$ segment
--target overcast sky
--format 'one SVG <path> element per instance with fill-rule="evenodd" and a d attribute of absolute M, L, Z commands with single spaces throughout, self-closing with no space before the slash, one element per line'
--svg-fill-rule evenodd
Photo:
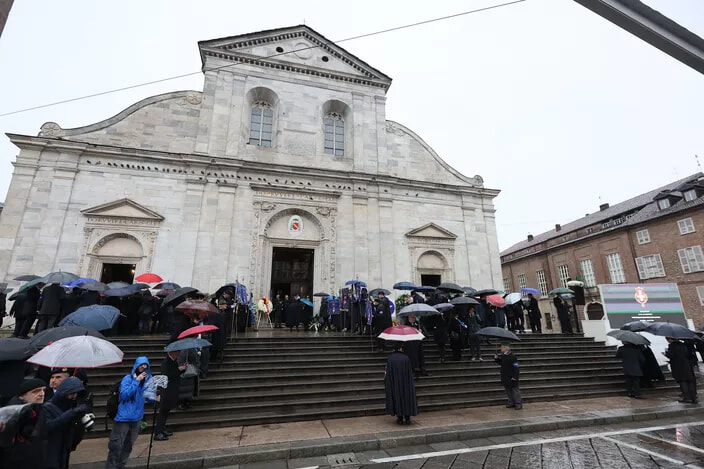
<path fill-rule="evenodd" d="M 704 77 L 570 0 L 528 0 L 523 3 L 372 37 L 339 44 L 394 79 L 387 98 L 387 118 L 404 124 L 416 132 L 450 164 L 468 176 L 481 174 L 487 187 L 502 189 L 496 203 L 500 249 L 505 249 L 530 233 L 537 234 L 597 210 L 601 202 L 615 203 L 698 171 L 693 154 L 699 153 L 704 165 Z M 59 2 L 47 1 L 15 2 L 0 42 L 0 87 L 3 91 L 0 113 L 200 70 L 197 41 L 304 23 L 334 40 L 495 4 L 502 0 L 386 1 L 359 0 L 343 4 L 324 1 L 279 1 L 255 2 L 162 0 L 107 2 L 83 1 Z M 85 125 L 110 117 L 138 100 L 167 91 L 186 89 L 202 90 L 201 74 L 119 93 L 0 118 L 0 201 L 5 199 L 17 150 L 3 134 L 7 132 L 36 135 L 44 121 L 55 121 L 65 128 Z M 704 35 L 704 7 L 701 0 L 645 0 L 649 4 L 699 34 Z"/>

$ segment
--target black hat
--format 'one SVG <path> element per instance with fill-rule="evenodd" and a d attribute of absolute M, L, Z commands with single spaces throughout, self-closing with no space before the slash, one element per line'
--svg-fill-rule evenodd
<path fill-rule="evenodd" d="M 34 389 L 41 387 L 47 387 L 46 383 L 40 378 L 30 378 L 24 380 L 20 385 L 18 389 L 17 395 L 20 396 Z"/>
<path fill-rule="evenodd" d="M 65 373 L 69 375 L 70 376 L 72 376 L 74 372 L 74 369 L 65 367 L 61 368 L 52 368 L 51 371 L 51 375 L 57 374 L 60 373 Z"/>

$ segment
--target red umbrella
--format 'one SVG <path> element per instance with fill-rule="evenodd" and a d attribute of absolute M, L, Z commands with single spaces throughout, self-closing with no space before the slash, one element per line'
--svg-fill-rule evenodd
<path fill-rule="evenodd" d="M 486 301 L 492 305 L 498 307 L 502 307 L 506 306 L 506 302 L 501 296 L 497 294 L 492 294 L 494 295 L 489 295 L 486 297 Z"/>
<path fill-rule="evenodd" d="M 140 275 L 135 278 L 135 281 L 139 282 L 148 283 L 153 283 L 162 282 L 163 280 L 159 275 L 151 273 L 145 273 Z"/>
<path fill-rule="evenodd" d="M 411 326 L 400 325 L 386 328 L 378 337 L 387 340 L 399 341 L 403 342 L 417 340 L 422 340 L 425 336 L 417 329 Z"/>
<path fill-rule="evenodd" d="M 179 304 L 175 309 L 183 312 L 188 315 L 197 315 L 201 318 L 210 314 L 218 313 L 215 306 L 208 302 L 203 300 L 188 300 Z"/>
<path fill-rule="evenodd" d="M 213 325 L 201 325 L 199 326 L 192 327 L 186 330 L 179 334 L 178 339 L 182 339 L 183 338 L 213 331 L 218 330 L 218 327 Z"/>

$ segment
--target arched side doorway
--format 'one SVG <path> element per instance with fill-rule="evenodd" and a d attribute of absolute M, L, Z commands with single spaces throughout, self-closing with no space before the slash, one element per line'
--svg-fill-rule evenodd
<path fill-rule="evenodd" d="M 99 239 L 90 249 L 88 256 L 89 260 L 87 271 L 87 277 L 98 279 L 105 283 L 116 281 L 132 282 L 136 272 L 146 271 L 147 257 L 141 241 L 131 234 L 118 232 L 107 235 Z"/>
<path fill-rule="evenodd" d="M 439 252 L 434 250 L 429 250 L 420 254 L 415 264 L 415 269 L 414 278 L 416 283 L 429 286 L 436 286 L 443 282 L 450 281 L 451 277 L 449 264 L 445 256 Z"/>

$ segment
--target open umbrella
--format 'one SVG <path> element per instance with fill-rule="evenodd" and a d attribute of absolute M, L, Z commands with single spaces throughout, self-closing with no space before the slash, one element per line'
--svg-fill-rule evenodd
<path fill-rule="evenodd" d="M 216 326 L 212 325 L 201 325 L 195 326 L 187 329 L 179 334 L 178 339 L 186 338 L 187 337 L 197 335 L 214 331 L 220 329 Z"/>
<path fill-rule="evenodd" d="M 121 363 L 123 358 L 123 352 L 109 341 L 88 335 L 63 338 L 48 345 L 27 360 L 27 362 L 51 368 L 59 367 L 82 368 L 96 368 Z"/>
<path fill-rule="evenodd" d="M 520 289 L 520 292 L 526 294 L 541 295 L 541 294 L 540 290 L 533 288 L 527 287 L 525 287 Z"/>
<path fill-rule="evenodd" d="M 194 349 L 204 347 L 208 347 L 212 345 L 208 340 L 202 339 L 190 337 L 181 339 L 171 343 L 164 348 L 164 351 L 168 352 L 172 352 L 184 350 Z"/>
<path fill-rule="evenodd" d="M 460 286 L 454 283 L 447 282 L 443 283 L 442 283 L 436 287 L 436 289 L 448 292 L 460 293 L 464 293 L 464 291 L 461 286 Z"/>
<path fill-rule="evenodd" d="M 90 283 L 78 283 L 77 287 L 84 290 L 89 291 L 103 292 L 107 290 L 109 290 L 108 289 L 107 285 L 101 282 L 92 282 Z"/>
<path fill-rule="evenodd" d="M 146 273 L 136 276 L 134 280 L 138 282 L 151 283 L 156 283 L 161 282 L 164 280 L 159 275 L 152 273 Z"/>
<path fill-rule="evenodd" d="M 89 305 L 78 309 L 61 320 L 58 326 L 68 326 L 66 325 L 82 326 L 100 331 L 112 328 L 120 315 L 120 311 L 116 307 L 108 305 Z"/>
<path fill-rule="evenodd" d="M 623 342 L 627 342 L 638 345 L 650 345 L 650 341 L 646 338 L 634 332 L 627 330 L 613 330 L 609 332 L 608 331 L 607 335 Z"/>
<path fill-rule="evenodd" d="M 26 339 L 22 339 L 12 337 L 8 338 L 4 338 L 0 339 L 0 362 L 7 361 L 24 360 L 32 354 L 31 350 L 28 347 L 28 343 Z"/>
<path fill-rule="evenodd" d="M 556 288 L 548 292 L 549 295 L 568 294 L 573 294 L 574 292 L 568 288 L 564 288 L 563 287 L 559 288 Z"/>
<path fill-rule="evenodd" d="M 523 296 L 519 293 L 515 292 L 507 295 L 504 299 L 505 300 L 507 304 L 511 305 L 520 302 Z"/>
<path fill-rule="evenodd" d="M 44 283 L 50 284 L 52 283 L 65 284 L 79 279 L 78 275 L 68 272 L 59 271 L 50 273 L 43 277 Z"/>
<path fill-rule="evenodd" d="M 465 297 L 460 296 L 453 298 L 450 302 L 451 304 L 456 305 L 478 305 L 479 303 L 478 301 L 473 298 L 469 297 Z"/>
<path fill-rule="evenodd" d="M 411 291 L 415 291 L 425 293 L 431 293 L 436 291 L 436 288 L 431 286 L 417 286 Z"/>
<path fill-rule="evenodd" d="M 397 316 L 407 316 L 412 314 L 418 317 L 421 317 L 439 314 L 439 311 L 434 307 L 424 303 L 416 303 L 405 306 L 397 313 Z"/>
<path fill-rule="evenodd" d="M 425 336 L 416 328 L 409 326 L 400 325 L 391 327 L 384 330 L 378 337 L 385 340 L 398 341 L 402 342 L 422 340 Z"/>
<path fill-rule="evenodd" d="M 370 291 L 369 290 L 369 295 L 372 296 L 378 296 L 379 293 L 384 293 L 384 295 L 390 295 L 391 292 L 389 290 L 381 288 L 377 288 Z"/>
<path fill-rule="evenodd" d="M 577 287 L 584 287 L 584 282 L 577 280 L 571 280 L 567 282 L 567 286 L 570 287 L 576 286 Z"/>
<path fill-rule="evenodd" d="M 437 310 L 442 312 L 447 310 L 454 309 L 455 305 L 450 303 L 440 303 L 432 306 Z"/>
<path fill-rule="evenodd" d="M 503 307 L 507 304 L 505 300 L 500 295 L 496 294 L 492 295 L 488 295 L 485 300 L 490 304 L 497 307 Z"/>
<path fill-rule="evenodd" d="M 35 280 L 41 278 L 40 276 L 32 274 L 28 274 L 24 275 L 21 275 L 17 277 L 16 277 L 12 280 L 19 281 L 26 281 L 24 282 Z"/>
<path fill-rule="evenodd" d="M 313 303 L 310 300 L 303 298 L 300 299 L 301 303 L 302 303 L 308 306 L 313 307 Z"/>
<path fill-rule="evenodd" d="M 25 291 L 33 287 L 37 287 L 40 288 L 46 283 L 43 278 L 40 278 L 29 281 L 21 286 L 16 293 L 20 293 Z"/>
<path fill-rule="evenodd" d="M 202 300 L 188 300 L 177 305 L 175 309 L 181 311 L 185 314 L 192 316 L 196 315 L 202 318 L 203 317 L 212 314 L 217 313 L 217 308 L 209 302 Z"/>
<path fill-rule="evenodd" d="M 362 286 L 362 287 L 366 287 L 367 285 L 364 281 L 356 280 L 350 280 L 346 282 L 345 285 L 356 285 L 358 284 Z"/>
<path fill-rule="evenodd" d="M 115 281 L 107 284 L 108 288 L 111 289 L 121 288 L 129 286 L 130 284 L 126 282 L 119 281 Z"/>
<path fill-rule="evenodd" d="M 119 297 L 130 296 L 136 292 L 128 285 L 128 286 L 117 288 L 111 288 L 102 292 L 103 295 L 107 297 Z"/>
<path fill-rule="evenodd" d="M 162 282 L 154 286 L 154 289 L 169 290 L 175 290 L 181 288 L 180 285 L 172 282 Z"/>
<path fill-rule="evenodd" d="M 64 284 L 64 286 L 69 287 L 74 287 L 79 285 L 82 284 L 97 283 L 98 281 L 94 279 L 90 278 L 79 278 L 77 279 L 72 281 Z"/>
<path fill-rule="evenodd" d="M 193 293 L 199 291 L 195 288 L 191 287 L 182 287 L 175 290 L 167 295 L 164 299 L 163 305 L 168 305 L 180 299 L 188 294 Z"/>
<path fill-rule="evenodd" d="M 327 293 L 321 292 L 317 293 L 316 293 L 312 296 L 317 297 L 327 297 L 331 296 Z"/>
<path fill-rule="evenodd" d="M 51 342 L 55 342 L 63 338 L 88 335 L 102 339 L 106 338 L 96 330 L 80 326 L 61 326 L 47 329 L 33 336 L 28 342 L 28 346 L 35 352 L 45 347 Z"/>
<path fill-rule="evenodd" d="M 494 289 L 481 289 L 483 290 L 479 290 L 473 295 L 476 296 L 484 296 L 498 294 L 498 291 Z"/>
<path fill-rule="evenodd" d="M 650 326 L 651 322 L 637 321 L 633 321 L 623 325 L 620 329 L 623 330 L 637 332 L 644 331 Z"/>
<path fill-rule="evenodd" d="M 653 322 L 644 330 L 654 335 L 668 337 L 675 339 L 692 339 L 701 340 L 694 332 L 687 328 L 678 324 L 662 322 Z"/>
<path fill-rule="evenodd" d="M 478 334 L 487 337 L 492 337 L 497 338 L 503 340 L 511 340 L 520 341 L 520 338 L 510 331 L 502 328 L 494 327 L 485 327 L 476 332 Z"/>
<path fill-rule="evenodd" d="M 469 286 L 463 286 L 462 288 L 465 294 L 469 295 L 470 296 L 476 296 L 477 290 Z"/>
<path fill-rule="evenodd" d="M 413 290 L 417 288 L 413 283 L 404 281 L 402 282 L 398 282 L 394 284 L 392 288 L 395 290 Z"/>
<path fill-rule="evenodd" d="M 12 292 L 13 290 L 13 288 L 4 288 L 2 292 L 3 293 L 6 295 Z"/>

